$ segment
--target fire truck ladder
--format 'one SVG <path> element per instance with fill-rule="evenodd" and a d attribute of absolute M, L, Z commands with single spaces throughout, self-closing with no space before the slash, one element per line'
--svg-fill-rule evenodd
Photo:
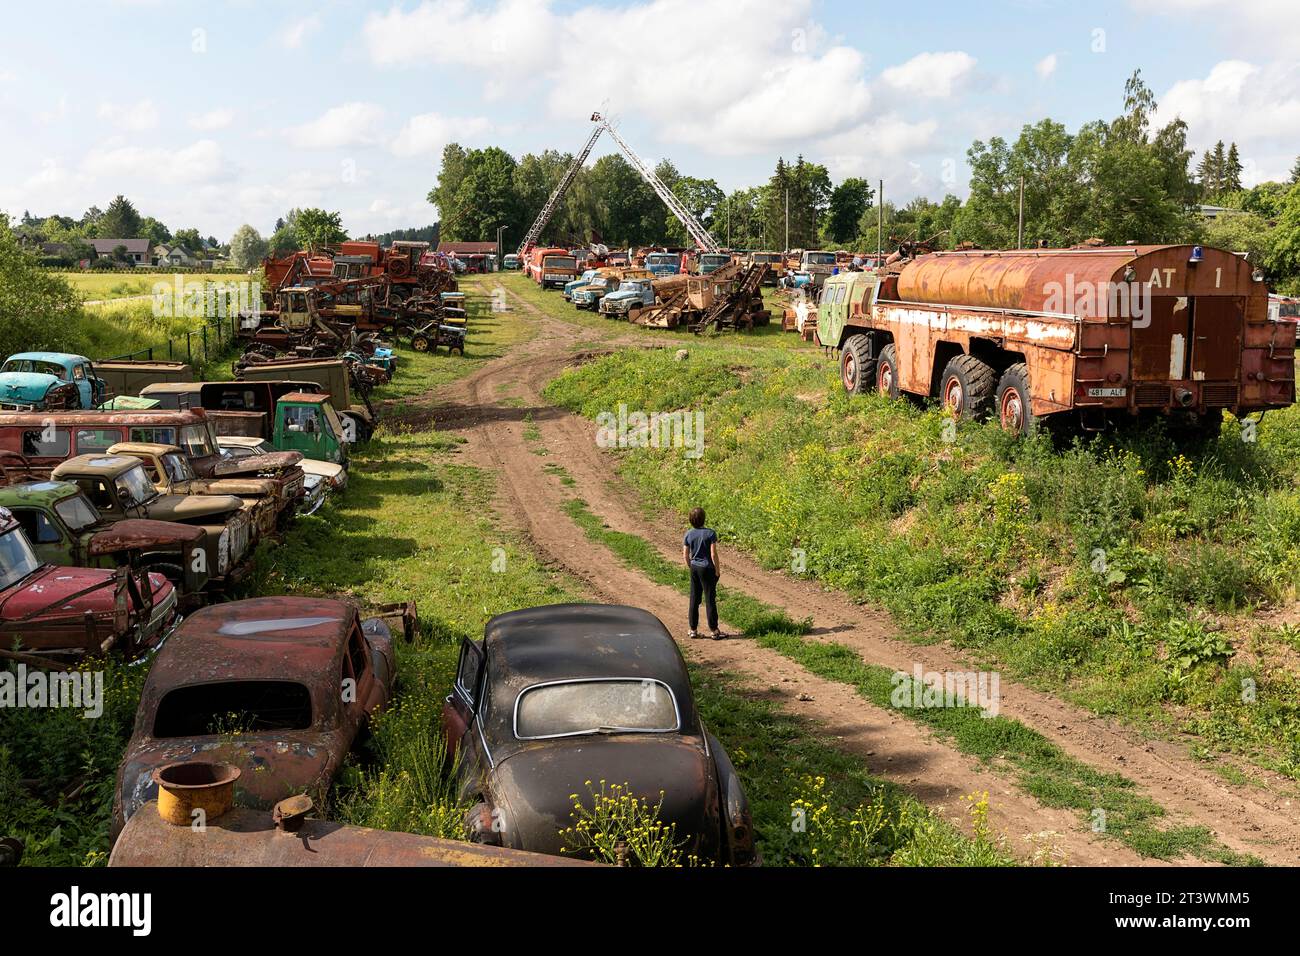
<path fill-rule="evenodd" d="M 521 258 L 532 248 L 562 201 L 578 171 L 582 167 L 601 133 L 607 131 L 623 152 L 631 164 L 687 230 L 699 249 L 708 252 L 717 251 L 718 246 L 711 234 L 618 134 L 609 120 L 597 112 L 590 117 L 596 125 L 582 150 L 575 158 L 553 191 L 519 247 L 518 254 Z"/>

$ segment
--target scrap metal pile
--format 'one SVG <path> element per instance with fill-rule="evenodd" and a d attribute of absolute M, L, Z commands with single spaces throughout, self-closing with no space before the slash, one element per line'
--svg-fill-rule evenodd
<path fill-rule="evenodd" d="M 655 328 L 674 328 L 684 325 L 697 334 L 710 329 L 751 329 L 756 325 L 766 325 L 770 320 L 770 313 L 762 306 L 761 285 L 767 270 L 766 264 L 758 263 L 746 265 L 733 262 L 705 275 L 677 275 L 653 281 L 655 303 L 631 310 L 626 318 L 633 324 Z"/>

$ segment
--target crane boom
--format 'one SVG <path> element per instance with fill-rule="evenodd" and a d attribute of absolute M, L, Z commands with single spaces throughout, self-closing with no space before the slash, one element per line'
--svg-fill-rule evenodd
<path fill-rule="evenodd" d="M 534 245 L 566 194 L 578 171 L 584 164 L 600 134 L 607 131 L 636 170 L 685 228 L 699 249 L 708 252 L 718 251 L 718 245 L 705 227 L 618 134 L 609 121 L 599 113 L 593 113 L 591 118 L 597 124 L 582 150 L 574 159 L 553 191 L 519 247 L 518 254 L 522 259 Z"/>
<path fill-rule="evenodd" d="M 605 127 L 603 122 L 594 128 L 583 149 L 574 159 L 544 205 L 541 211 L 524 238 L 518 250 L 521 260 L 534 244 L 558 207 L 578 171 L 584 164 L 598 138 Z M 600 114 L 593 114 L 593 119 L 597 118 Z"/>

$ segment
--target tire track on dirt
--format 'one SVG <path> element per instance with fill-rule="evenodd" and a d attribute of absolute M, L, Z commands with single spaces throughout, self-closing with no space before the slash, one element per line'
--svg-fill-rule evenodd
<path fill-rule="evenodd" d="M 1070 755 L 1098 769 L 1119 772 L 1136 782 L 1178 822 L 1206 826 L 1227 847 L 1278 865 L 1300 864 L 1300 824 L 1291 795 L 1264 788 L 1234 787 L 1192 759 L 1184 746 L 1171 741 L 1145 739 L 1133 730 L 1024 685 L 1004 679 L 1000 682 L 1001 713 L 1034 728 Z M 615 475 L 614 459 L 595 445 L 590 421 L 548 405 L 540 392 L 556 373 L 576 359 L 572 346 L 591 332 L 550 316 L 511 292 L 511 298 L 542 323 L 535 356 L 522 364 L 517 395 L 529 407 L 548 447 L 576 483 L 572 491 L 612 529 L 637 534 L 652 542 L 666 559 L 679 560 L 681 519 L 661 513 L 647 520 L 645 506 Z M 793 619 L 813 618 L 813 639 L 830 640 L 856 649 L 867 662 L 907 672 L 918 662 L 925 671 L 967 671 L 976 666 L 947 644 L 921 645 L 904 640 L 887 612 L 855 604 L 843 595 L 822 589 L 811 581 L 767 570 L 735 549 L 728 549 L 725 585 L 785 609 Z M 646 347 L 643 339 L 618 337 L 591 343 L 598 352 L 620 345 Z"/>
<path fill-rule="evenodd" d="M 539 386 L 574 358 L 571 348 L 585 337 L 571 326 L 549 319 L 542 336 L 438 392 L 441 402 L 432 409 L 439 427 L 467 437 L 463 452 L 476 464 L 498 475 L 498 506 L 507 521 L 529 538 L 539 554 L 587 585 L 594 599 L 643 606 L 672 626 L 683 617 L 685 599 L 675 589 L 655 583 L 625 565 L 605 547 L 590 540 L 562 508 L 573 494 L 544 469 L 553 460 L 570 472 L 582 470 L 579 497 L 605 479 L 567 449 L 575 438 L 572 427 L 578 420 L 540 400 Z M 861 761 L 872 773 L 901 787 L 969 833 L 969 822 L 958 806 L 961 795 L 986 791 L 990 794 L 990 824 L 1007 839 L 1008 851 L 1026 860 L 1045 846 L 1059 849 L 1069 863 L 1083 865 L 1151 865 L 1127 847 L 1082 830 L 1075 812 L 1046 807 L 1017 789 L 1003 775 L 941 742 L 919 725 L 864 700 L 849 685 L 817 677 L 779 653 L 742 639 L 682 642 L 687 656 L 701 664 L 747 677 L 786 710 L 810 722 L 814 731 Z M 530 419 L 545 436 L 568 435 L 547 456 L 538 455 L 524 434 Z"/>

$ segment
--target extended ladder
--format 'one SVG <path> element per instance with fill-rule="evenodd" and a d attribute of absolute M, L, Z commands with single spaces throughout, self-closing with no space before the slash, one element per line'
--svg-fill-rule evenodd
<path fill-rule="evenodd" d="M 608 120 L 599 113 L 593 113 L 591 119 L 597 124 L 581 152 L 574 159 L 553 191 L 519 247 L 518 254 L 521 259 L 529 252 L 554 214 L 579 170 L 584 164 L 600 134 L 607 131 L 637 171 L 686 229 L 699 249 L 706 252 L 718 251 L 718 245 L 706 228 L 699 221 L 618 134 Z"/>

